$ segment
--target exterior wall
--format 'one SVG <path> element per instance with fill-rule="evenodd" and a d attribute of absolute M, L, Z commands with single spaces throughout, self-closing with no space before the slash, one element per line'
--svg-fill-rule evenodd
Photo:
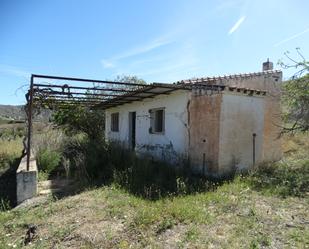
<path fill-rule="evenodd" d="M 129 145 L 129 112 L 136 112 L 136 149 L 137 153 L 145 154 L 149 154 L 157 158 L 169 161 L 176 161 L 179 155 L 183 155 L 187 156 L 188 148 L 188 130 L 187 103 L 189 99 L 189 91 L 178 90 L 168 95 L 159 95 L 151 99 L 146 99 L 139 102 L 134 102 L 112 108 L 106 110 L 106 138 L 110 140 L 120 141 L 127 146 Z M 165 107 L 165 129 L 164 134 L 153 134 L 149 133 L 150 123 L 150 117 L 149 110 L 155 108 L 160 108 Z M 112 132 L 111 129 L 110 113 L 119 112 L 119 132 Z"/>
<path fill-rule="evenodd" d="M 199 95 L 193 93 L 190 101 L 188 110 L 189 116 L 189 124 L 190 131 L 189 138 L 190 164 L 194 171 L 204 174 L 217 174 L 218 158 L 219 149 L 220 113 L 221 109 L 222 93 L 209 92 L 206 96 L 206 93 Z"/>
<path fill-rule="evenodd" d="M 226 92 L 223 96 L 222 100 L 220 120 L 219 158 L 218 162 L 219 166 L 219 173 L 224 174 L 229 173 L 234 170 L 243 170 L 252 167 L 253 163 L 253 133 L 256 133 L 255 144 L 255 162 L 258 163 L 264 159 L 262 154 L 263 150 L 264 116 L 264 110 L 265 98 L 261 97 L 240 95 L 234 94 L 230 92 Z"/>
<path fill-rule="evenodd" d="M 267 96 L 265 99 L 265 105 L 264 130 L 263 135 L 264 133 L 263 146 L 263 161 L 267 162 L 280 160 L 282 157 L 282 142 L 279 137 L 281 130 L 280 126 L 281 126 L 280 110 L 281 110 L 280 102 L 279 97 L 275 97 Z"/>
<path fill-rule="evenodd" d="M 238 77 L 230 79 L 222 79 L 222 82 L 216 82 L 225 85 L 247 88 L 250 88 L 268 91 L 267 96 L 265 98 L 265 104 L 264 131 L 263 146 L 262 153 L 263 161 L 276 161 L 282 158 L 281 139 L 278 137 L 281 131 L 280 127 L 281 121 L 280 114 L 281 110 L 280 101 L 280 91 L 282 80 L 282 72 L 278 71 L 274 72 L 270 71 L 259 75 L 250 76 L 246 77 Z"/>

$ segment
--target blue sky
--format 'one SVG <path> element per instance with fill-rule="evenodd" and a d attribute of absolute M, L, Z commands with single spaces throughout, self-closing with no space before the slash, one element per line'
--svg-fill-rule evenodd
<path fill-rule="evenodd" d="M 309 0 L 228 0 L 224 1 L 190 0 L 123 1 L 117 0 L 47 0 L 43 1 L 39 0 L 0 0 L 0 104 L 23 104 L 25 87 L 20 89 L 22 85 L 29 84 L 30 73 L 102 79 L 112 79 L 121 74 L 135 75 L 149 82 L 160 82 L 167 83 L 192 77 L 213 76 L 236 73 L 260 71 L 262 62 L 268 58 L 276 64 L 286 50 L 296 55 L 295 48 L 300 47 L 305 57 L 309 58 Z M 287 77 L 291 72 L 284 72 Z"/>

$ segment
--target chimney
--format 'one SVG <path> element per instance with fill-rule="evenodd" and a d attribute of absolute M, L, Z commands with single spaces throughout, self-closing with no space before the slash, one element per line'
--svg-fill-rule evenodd
<path fill-rule="evenodd" d="M 269 61 L 269 57 L 266 62 L 263 63 L 263 71 L 272 70 L 273 70 L 273 63 Z"/>

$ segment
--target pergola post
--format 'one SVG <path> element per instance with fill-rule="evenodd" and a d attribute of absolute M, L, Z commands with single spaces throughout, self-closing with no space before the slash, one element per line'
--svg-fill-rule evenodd
<path fill-rule="evenodd" d="M 27 113 L 28 124 L 27 137 L 27 148 L 26 152 L 27 156 L 27 171 L 29 171 L 30 166 L 31 148 L 32 127 L 32 118 L 33 100 L 33 84 L 34 78 L 32 74 L 31 76 L 29 94 L 28 106 L 26 107 L 28 108 Z"/>

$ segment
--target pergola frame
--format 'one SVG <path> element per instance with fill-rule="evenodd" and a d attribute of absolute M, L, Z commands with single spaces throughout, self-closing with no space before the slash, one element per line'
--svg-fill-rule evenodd
<path fill-rule="evenodd" d="M 33 110 L 36 105 L 42 106 L 46 105 L 50 108 L 63 109 L 76 105 L 81 105 L 93 109 L 101 109 L 103 110 L 114 106 L 137 101 L 141 101 L 146 98 L 152 98 L 160 94 L 169 94 L 175 90 L 188 89 L 189 85 L 169 84 L 160 83 L 144 84 L 90 79 L 66 77 L 32 74 L 30 80 L 30 87 L 26 95 L 27 103 L 26 107 L 27 119 L 27 142 L 26 146 L 27 166 L 27 171 L 29 171 L 30 164 L 31 150 L 32 128 Z M 66 82 L 65 84 L 40 82 L 43 80 L 48 81 L 61 81 Z M 93 83 L 92 87 L 76 85 L 76 83 Z M 67 84 L 69 81 L 70 85 Z"/>

